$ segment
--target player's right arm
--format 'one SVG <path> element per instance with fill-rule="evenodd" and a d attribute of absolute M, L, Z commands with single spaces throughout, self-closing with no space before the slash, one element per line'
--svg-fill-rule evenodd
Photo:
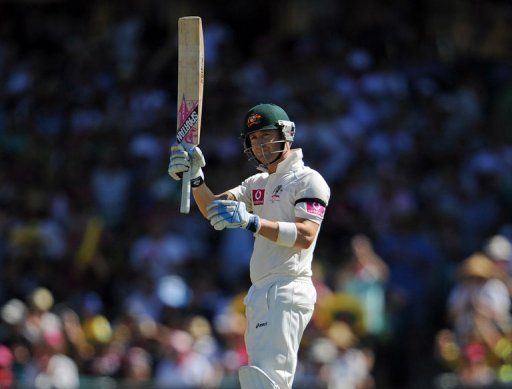
<path fill-rule="evenodd" d="M 169 175 L 177 181 L 181 180 L 182 173 L 190 170 L 191 183 L 193 196 L 200 211 L 206 219 L 208 213 L 206 207 L 212 202 L 219 199 L 228 200 L 235 200 L 235 196 L 229 192 L 215 195 L 204 182 L 204 174 L 202 170 L 206 163 L 201 150 L 197 146 L 188 152 L 180 145 L 175 145 L 171 147 L 171 153 L 168 171 Z"/>

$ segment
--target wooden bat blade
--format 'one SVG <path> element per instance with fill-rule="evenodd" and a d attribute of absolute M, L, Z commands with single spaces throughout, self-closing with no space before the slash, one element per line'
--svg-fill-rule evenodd
<path fill-rule="evenodd" d="M 204 44 L 201 18 L 193 16 L 179 18 L 178 23 L 179 48 L 178 53 L 178 81 L 177 118 L 177 138 L 179 143 L 182 143 L 185 148 L 189 148 L 199 144 L 200 138 L 201 121 L 204 79 Z"/>
<path fill-rule="evenodd" d="M 177 141 L 183 145 L 186 150 L 189 150 L 200 143 L 200 138 L 202 107 L 204 78 L 204 44 L 201 18 L 196 16 L 189 16 L 178 19 L 178 82 L 177 105 Z M 182 183 L 182 191 L 180 212 L 185 213 L 189 213 L 190 207 L 190 174 L 187 172 L 183 174 Z"/>

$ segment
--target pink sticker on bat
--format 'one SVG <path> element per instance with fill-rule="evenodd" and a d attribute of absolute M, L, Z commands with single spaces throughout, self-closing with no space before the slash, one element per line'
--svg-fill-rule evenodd
<path fill-rule="evenodd" d="M 325 213 L 325 206 L 317 202 L 306 202 L 306 211 L 309 213 L 323 218 Z"/>
<path fill-rule="evenodd" d="M 252 192 L 252 197 L 253 205 L 263 205 L 264 201 L 265 189 L 253 189 Z"/>
<path fill-rule="evenodd" d="M 177 139 L 179 143 L 183 142 L 190 144 L 198 144 L 198 123 L 199 119 L 198 110 L 198 101 L 186 101 L 184 95 L 179 109 L 179 122 L 177 134 Z"/>

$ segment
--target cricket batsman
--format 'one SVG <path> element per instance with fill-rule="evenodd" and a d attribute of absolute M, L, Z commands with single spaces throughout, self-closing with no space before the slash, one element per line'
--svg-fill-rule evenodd
<path fill-rule="evenodd" d="M 213 194 L 205 183 L 202 169 L 205 165 L 205 160 L 199 147 L 187 152 L 179 145 L 172 147 L 168 173 L 173 179 L 180 180 L 181 173 L 190 170 L 193 196 L 201 212 L 216 230 L 228 228 L 244 228 L 255 235 L 254 247 L 250 262 L 250 276 L 252 284 L 245 298 L 247 325 L 245 340 L 250 364 L 239 369 L 239 379 L 243 389 L 278 388 L 291 388 L 297 364 L 298 349 L 304 331 L 312 316 L 316 299 L 316 291 L 311 281 L 313 253 L 320 228 L 330 196 L 330 188 L 318 172 L 304 165 L 301 149 L 291 149 L 295 133 L 295 125 L 281 107 L 267 103 L 257 105 L 249 110 L 245 117 L 242 134 L 246 154 L 260 172 L 246 179 L 238 186 L 218 195 Z"/>

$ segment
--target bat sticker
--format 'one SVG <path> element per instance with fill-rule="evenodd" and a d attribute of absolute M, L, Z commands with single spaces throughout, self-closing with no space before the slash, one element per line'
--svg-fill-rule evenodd
<path fill-rule="evenodd" d="M 186 101 L 184 95 L 179 110 L 179 126 L 177 132 L 177 140 L 180 144 L 184 141 L 189 144 L 196 144 L 197 137 L 198 133 L 198 122 L 199 118 L 198 111 L 198 101 Z"/>

